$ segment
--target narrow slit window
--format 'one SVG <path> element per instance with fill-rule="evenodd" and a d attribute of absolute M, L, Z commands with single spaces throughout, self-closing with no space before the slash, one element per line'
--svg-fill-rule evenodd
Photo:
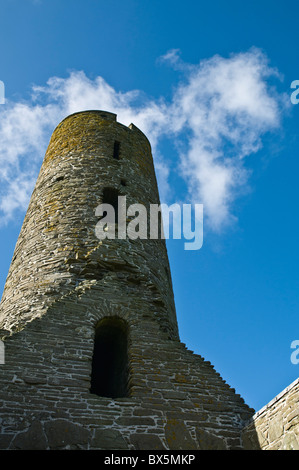
<path fill-rule="evenodd" d="M 118 199 L 119 193 L 117 189 L 111 188 L 104 188 L 103 192 L 102 203 L 111 205 L 114 209 L 115 213 L 115 219 L 117 222 L 118 218 Z"/>
<path fill-rule="evenodd" d="M 128 396 L 128 356 L 127 331 L 126 324 L 120 319 L 111 318 L 102 320 L 96 329 L 92 365 L 91 385 L 90 392 L 99 396 L 113 398 L 119 398 Z"/>
<path fill-rule="evenodd" d="M 120 158 L 120 143 L 119 141 L 115 141 L 114 144 L 113 158 L 119 160 Z"/>

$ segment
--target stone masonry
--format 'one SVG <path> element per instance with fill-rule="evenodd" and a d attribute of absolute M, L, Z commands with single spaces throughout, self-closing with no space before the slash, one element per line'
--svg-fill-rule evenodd
<path fill-rule="evenodd" d="M 269 403 L 255 414 L 244 429 L 242 433 L 244 449 L 281 450 L 299 450 L 299 379 L 297 379 Z"/>
<path fill-rule="evenodd" d="M 95 214 L 96 207 L 102 202 L 106 193 L 126 196 L 128 205 L 138 202 L 146 207 L 160 203 L 150 144 L 144 134 L 132 124 L 128 127 L 117 122 L 114 114 L 102 111 L 86 111 L 66 117 L 53 132 L 16 246 L 0 306 L 0 339 L 5 343 L 5 364 L 0 364 L 0 449 L 151 449 L 220 449 L 242 449 L 242 430 L 254 412 L 244 401 L 220 376 L 209 362 L 186 348 L 179 338 L 171 279 L 165 239 L 98 239 L 95 235 L 95 227 L 99 219 Z M 121 363 L 119 356 L 127 356 L 127 364 L 119 374 L 124 378 L 126 392 L 112 397 L 90 392 L 92 376 L 108 363 L 108 376 L 112 368 L 110 355 L 104 356 L 100 365 L 94 366 L 96 337 L 105 323 L 108 329 L 118 325 L 126 340 L 126 351 L 116 354 L 119 368 Z M 105 382 L 104 375 L 96 379 Z"/>

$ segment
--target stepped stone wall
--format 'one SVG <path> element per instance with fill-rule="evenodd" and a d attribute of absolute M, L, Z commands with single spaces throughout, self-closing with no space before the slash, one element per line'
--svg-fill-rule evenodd
<path fill-rule="evenodd" d="M 243 441 L 245 449 L 280 450 L 299 450 L 299 378 L 284 390 L 268 404 L 252 417 L 249 424 L 243 429 Z"/>
<path fill-rule="evenodd" d="M 169 338 L 154 321 L 148 319 L 141 324 L 129 322 L 129 352 L 130 374 L 129 393 L 127 397 L 114 399 L 96 396 L 89 392 L 94 333 L 94 325 L 102 314 L 118 315 L 120 310 L 107 300 L 98 308 L 98 291 L 92 287 L 88 295 L 62 301 L 40 319 L 34 319 L 26 328 L 6 339 L 6 363 L 0 369 L 1 432 L 0 447 L 11 449 L 158 449 L 236 449 L 241 447 L 240 430 L 252 413 L 240 396 L 224 382 L 207 361 L 190 351 L 180 342 Z"/>

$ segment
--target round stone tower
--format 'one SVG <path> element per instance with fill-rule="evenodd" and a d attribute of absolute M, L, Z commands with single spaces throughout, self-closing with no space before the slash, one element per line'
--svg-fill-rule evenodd
<path fill-rule="evenodd" d="M 63 120 L 53 132 L 14 254 L 2 299 L 0 319 L 3 328 L 12 331 L 44 313 L 51 304 L 75 291 L 81 294 L 87 290 L 98 291 L 100 302 L 117 300 L 118 309 L 128 322 L 135 322 L 150 317 L 157 320 L 158 324 L 173 338 L 178 336 L 170 273 L 165 243 L 163 239 L 136 239 L 126 236 L 121 239 L 116 231 L 114 239 L 99 239 L 96 235 L 96 227 L 99 220 L 96 209 L 100 204 L 107 203 L 118 208 L 118 196 L 125 196 L 126 206 L 142 204 L 149 214 L 150 204 L 160 204 L 158 191 L 150 145 L 144 134 L 132 124 L 128 127 L 116 122 L 116 114 L 99 111 L 89 111 L 74 114 Z M 130 215 L 124 223 L 129 225 Z M 105 316 L 111 313 L 106 311 Z"/>
<path fill-rule="evenodd" d="M 97 226 L 105 214 L 97 209 L 103 204 L 109 204 L 126 227 L 134 221 L 134 214 L 126 209 L 134 204 L 141 204 L 149 215 L 151 204 L 160 204 L 150 144 L 145 135 L 132 124 L 128 127 L 117 122 L 115 114 L 102 111 L 87 111 L 70 115 L 60 123 L 52 135 L 16 246 L 0 306 L 0 338 L 5 346 L 5 364 L 0 365 L 0 449 L 172 449 L 241 448 L 241 428 L 253 412 L 236 392 L 224 382 L 208 361 L 188 350 L 179 338 L 168 258 L 164 239 L 123 235 L 123 225 L 117 223 L 115 237 L 109 224 L 106 238 L 98 237 Z M 125 213 L 121 202 L 125 198 Z"/>

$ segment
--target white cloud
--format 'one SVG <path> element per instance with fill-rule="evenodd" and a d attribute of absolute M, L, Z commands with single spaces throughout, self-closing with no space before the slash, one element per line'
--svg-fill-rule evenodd
<path fill-rule="evenodd" d="M 162 201 L 169 197 L 169 202 L 175 202 L 175 189 L 171 198 L 171 189 L 168 183 L 169 173 L 175 168 L 187 182 L 189 198 L 195 202 L 204 204 L 205 220 L 213 230 L 220 230 L 234 219 L 232 204 L 247 181 L 247 174 L 242 159 L 261 148 L 263 133 L 276 129 L 280 125 L 281 97 L 267 85 L 267 79 L 278 74 L 269 67 L 265 56 L 258 49 L 224 58 L 217 56 L 196 65 L 184 64 L 180 58 L 178 50 L 171 50 L 160 59 L 183 73 L 183 77 L 175 90 L 171 101 L 147 99 L 141 91 L 118 92 L 101 77 L 91 80 L 81 71 L 71 73 L 68 78 L 51 77 L 45 86 L 35 86 L 32 91 L 32 99 L 28 102 L 17 103 L 6 100 L 6 105 L 0 107 L 0 185 L 0 222 L 8 222 L 16 212 L 25 210 L 51 133 L 58 123 L 68 114 L 88 109 L 100 109 L 117 113 L 118 121 L 127 125 L 132 122 L 147 135 L 152 145 Z M 170 167 L 159 151 L 159 144 L 163 138 L 170 138 L 177 146 L 178 152 Z"/>
<path fill-rule="evenodd" d="M 266 57 L 258 50 L 254 49 L 246 53 L 234 55 L 226 59 L 216 56 L 193 67 L 187 66 L 185 79 L 176 90 L 172 103 L 173 127 L 179 139 L 185 131 L 188 137 L 184 150 L 180 152 L 182 173 L 188 182 L 190 199 L 204 203 L 206 221 L 213 230 L 219 231 L 235 219 L 231 209 L 232 203 L 246 184 L 248 174 L 241 160 L 261 148 L 263 134 L 279 127 L 283 105 L 283 99 L 267 85 L 267 79 L 271 76 L 278 76 L 277 71 L 269 68 Z M 175 55 L 170 55 L 172 65 Z"/>

